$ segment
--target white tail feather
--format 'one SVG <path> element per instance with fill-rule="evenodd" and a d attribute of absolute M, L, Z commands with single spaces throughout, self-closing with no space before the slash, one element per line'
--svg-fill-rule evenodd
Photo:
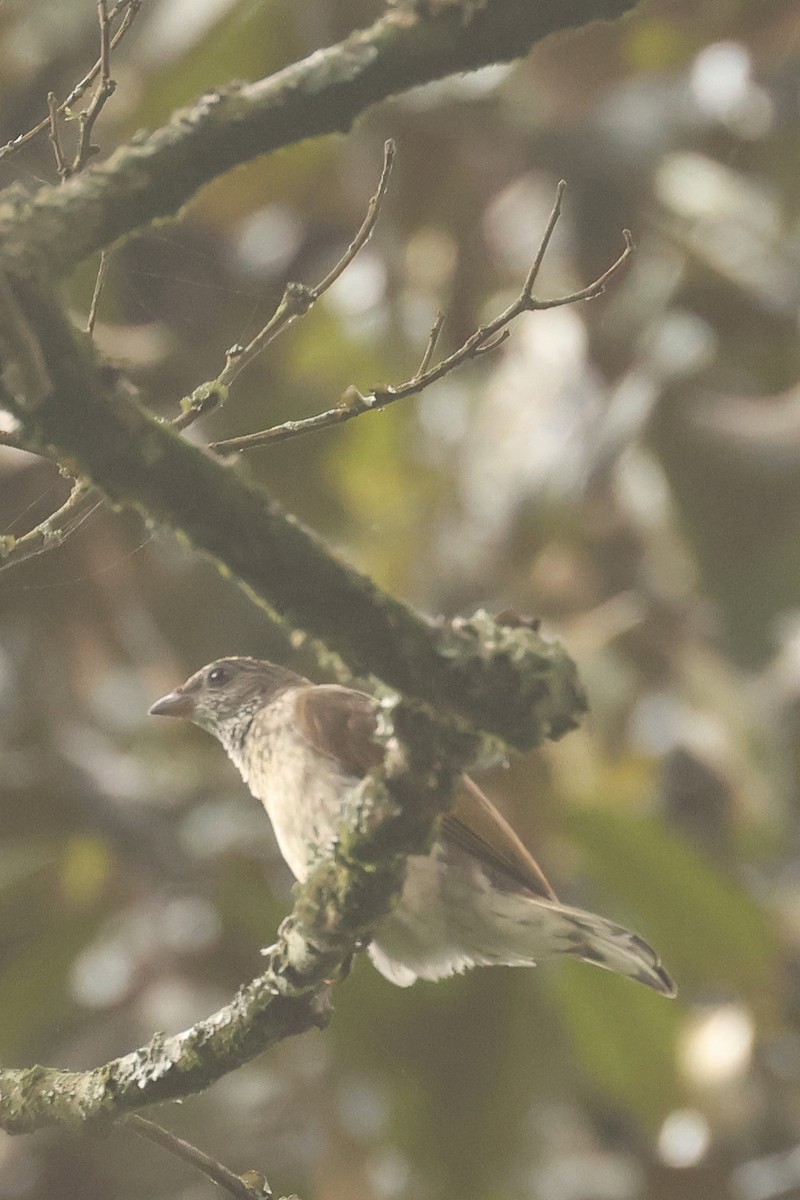
<path fill-rule="evenodd" d="M 412 858 L 406 886 L 400 903 L 381 925 L 369 951 L 376 968 L 398 986 L 408 986 L 417 979 L 437 980 L 479 965 L 533 966 L 544 959 L 564 953 L 638 981 L 667 996 L 675 996 L 675 985 L 650 946 L 636 934 L 601 916 L 532 896 L 527 892 L 496 889 L 480 872 L 451 871 L 440 875 L 433 858 Z"/>

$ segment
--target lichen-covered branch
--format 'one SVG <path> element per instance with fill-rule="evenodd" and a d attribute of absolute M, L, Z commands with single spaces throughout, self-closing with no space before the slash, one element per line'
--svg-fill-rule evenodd
<path fill-rule="evenodd" d="M 234 575 L 258 601 L 340 653 L 354 670 L 374 674 L 401 692 L 445 708 L 522 749 L 570 730 L 585 706 L 573 664 L 561 648 L 544 640 L 532 629 L 500 627 L 486 619 L 434 624 L 333 555 L 319 538 L 285 513 L 261 490 L 206 452 L 190 444 L 135 403 L 110 395 L 88 338 L 72 328 L 55 294 L 39 281 L 23 280 L 0 290 L 0 327 L 15 325 L 21 346 L 41 362 L 35 392 L 30 396 L 8 389 L 0 402 L 17 416 L 28 444 L 50 448 L 68 473 L 92 482 L 116 505 L 138 510 L 151 524 L 173 530 Z"/>
<path fill-rule="evenodd" d="M 5 569 L 12 564 L 18 564 L 52 547 L 61 545 L 71 532 L 81 525 L 101 502 L 82 481 L 75 481 L 65 502 L 45 519 L 28 532 L 18 537 L 10 534 L 0 535 L 0 566 Z"/>
<path fill-rule="evenodd" d="M 310 137 L 348 130 L 359 113 L 386 98 L 432 80 L 523 56 L 532 44 L 553 32 L 583 25 L 595 19 L 618 17 L 635 6 L 638 0 L 442 0 L 421 0 L 395 5 L 372 26 L 266 79 L 213 92 L 176 114 L 166 126 L 117 150 L 108 160 L 57 188 L 43 187 L 32 199 L 21 191 L 7 192 L 0 206 L 0 253 L 7 264 L 25 259 L 47 263 L 51 272 L 64 274 L 85 257 L 160 218 L 174 216 L 203 185 L 242 162 Z"/>
<path fill-rule="evenodd" d="M 175 1036 L 156 1035 L 148 1045 L 91 1071 L 71 1072 L 37 1066 L 26 1069 L 0 1069 L 0 1127 L 11 1133 L 24 1133 L 50 1125 L 78 1126 L 108 1122 L 147 1105 L 183 1097 L 206 1087 L 282 1039 L 327 1023 L 331 982 L 345 973 L 352 955 L 364 945 L 402 887 L 407 855 L 426 851 L 437 814 L 447 807 L 453 782 L 474 752 L 474 740 L 466 735 L 442 735 L 419 708 L 401 701 L 385 717 L 383 737 L 387 748 L 384 767 L 364 780 L 352 795 L 334 859 L 323 862 L 298 891 L 294 912 L 281 928 L 277 945 L 270 950 L 266 972 L 241 989 L 227 1007 Z"/>

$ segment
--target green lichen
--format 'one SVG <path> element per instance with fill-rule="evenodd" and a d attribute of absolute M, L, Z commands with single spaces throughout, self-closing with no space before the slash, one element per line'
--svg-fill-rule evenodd
<path fill-rule="evenodd" d="M 195 413 L 198 417 L 222 405 L 227 401 L 229 391 L 228 387 L 216 380 L 212 380 L 199 385 L 189 396 L 183 397 L 180 401 L 180 408 L 183 413 Z"/>

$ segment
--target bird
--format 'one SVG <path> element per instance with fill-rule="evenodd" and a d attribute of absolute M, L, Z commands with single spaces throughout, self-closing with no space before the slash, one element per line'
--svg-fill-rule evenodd
<path fill-rule="evenodd" d="M 451 811 L 443 814 L 430 853 L 409 857 L 403 890 L 393 909 L 379 924 L 366 950 L 376 968 L 389 981 L 404 988 L 419 980 L 435 981 L 480 965 L 534 966 L 545 959 L 564 954 L 634 979 L 671 998 L 677 988 L 654 950 L 635 933 L 599 915 L 561 904 L 539 865 L 508 822 L 466 773 L 459 781 Z M 280 851 L 295 878 L 302 882 L 323 856 L 333 855 L 343 815 L 343 799 L 373 767 L 380 766 L 386 749 L 375 738 L 379 701 L 362 691 L 334 684 L 317 684 L 280 665 L 250 657 L 226 657 L 205 666 L 150 707 L 150 714 L 185 718 L 215 736 L 270 819 Z"/>

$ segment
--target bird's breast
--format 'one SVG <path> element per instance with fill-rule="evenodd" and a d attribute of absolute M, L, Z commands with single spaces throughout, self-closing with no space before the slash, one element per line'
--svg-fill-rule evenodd
<path fill-rule="evenodd" d="M 240 751 L 228 751 L 253 795 L 261 801 L 271 821 L 281 853 L 296 878 L 303 880 L 318 860 L 331 854 L 341 818 L 343 794 L 357 782 L 355 778 L 345 774 L 334 760 L 320 754 L 299 734 L 294 714 L 295 688 L 276 699 L 256 716 Z"/>

